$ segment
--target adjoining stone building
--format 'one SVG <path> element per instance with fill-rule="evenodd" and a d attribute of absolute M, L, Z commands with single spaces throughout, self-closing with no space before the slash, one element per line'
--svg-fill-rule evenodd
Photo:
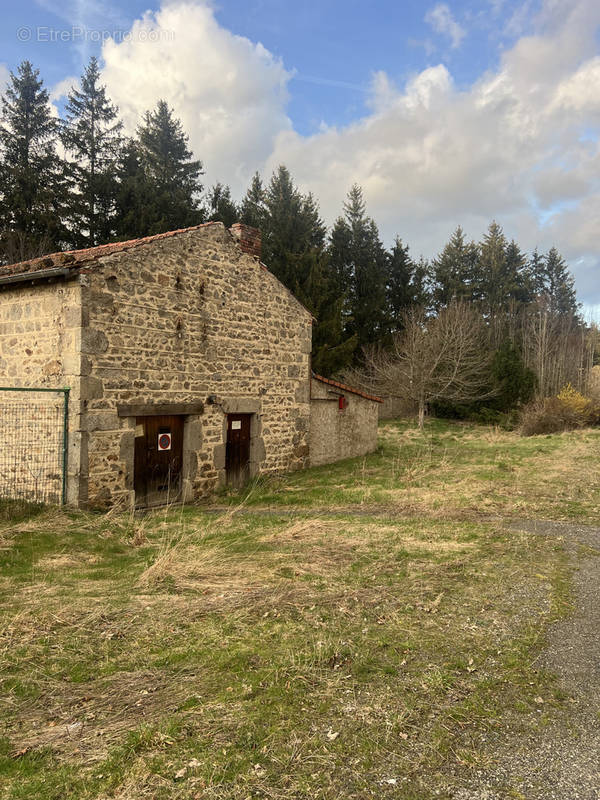
<path fill-rule="evenodd" d="M 69 388 L 66 500 L 77 506 L 105 506 L 120 502 L 141 506 L 159 504 L 177 498 L 187 502 L 207 495 L 226 482 L 239 485 L 252 476 L 300 469 L 310 464 L 311 364 L 312 315 L 261 263 L 259 232 L 238 223 L 229 231 L 219 222 L 187 229 L 68 253 L 60 253 L 0 269 L 0 387 Z M 20 437 L 3 421 L 5 439 Z"/>
<path fill-rule="evenodd" d="M 309 445 L 310 453 L 310 462 L 312 466 L 330 463 L 348 458 L 365 455 L 373 451 L 376 447 L 379 410 L 382 400 L 361 390 L 313 373 L 311 385 L 311 409 Z"/>

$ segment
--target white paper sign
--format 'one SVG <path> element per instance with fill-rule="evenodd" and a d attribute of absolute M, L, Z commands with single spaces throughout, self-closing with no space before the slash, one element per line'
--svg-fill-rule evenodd
<path fill-rule="evenodd" d="M 241 428 L 241 420 L 233 420 L 231 424 L 231 429 L 234 430 L 240 430 Z"/>

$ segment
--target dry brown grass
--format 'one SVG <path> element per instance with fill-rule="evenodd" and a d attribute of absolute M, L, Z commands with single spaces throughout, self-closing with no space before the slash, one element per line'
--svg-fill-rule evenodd
<path fill-rule="evenodd" d="M 60 553 L 46 556 L 39 559 L 36 563 L 36 570 L 47 570 L 51 571 L 56 570 L 60 571 L 72 568 L 78 568 L 87 565 L 92 565 L 98 563 L 99 558 L 95 555 Z"/>
<path fill-rule="evenodd" d="M 333 575 L 359 557 L 372 552 L 380 545 L 383 551 L 388 550 L 392 541 L 395 546 L 412 549 L 415 553 L 432 554 L 467 551 L 472 545 L 468 542 L 457 541 L 451 536 L 425 535 L 418 537 L 399 534 L 398 525 L 344 520 L 327 520 L 315 518 L 297 520 L 259 535 L 256 542 L 269 544 L 268 550 L 260 546 L 244 553 L 243 558 L 226 545 L 213 539 L 206 541 L 206 537 L 222 524 L 220 519 L 204 529 L 200 541 L 190 541 L 182 537 L 175 539 L 165 538 L 158 549 L 153 563 L 144 570 L 137 581 L 137 587 L 142 590 L 157 589 L 168 586 L 178 591 L 198 593 L 204 595 L 217 595 L 225 602 L 248 592 L 269 590 L 276 594 L 280 587 L 283 569 L 295 574 L 324 578 Z"/>
<path fill-rule="evenodd" d="M 57 530 L 61 530 L 72 525 L 72 519 L 60 508 L 56 507 L 50 507 L 42 513 L 24 521 L 16 523 L 7 522 L 0 527 L 0 536 L 7 541 L 21 535 L 48 529 Z"/>
<path fill-rule="evenodd" d="M 11 791 L 40 800 L 193 800 L 226 800 L 258 796 L 279 800 L 310 796 L 324 800 L 380 796 L 390 775 L 412 787 L 415 797 L 434 797 L 443 764 L 457 769 L 482 757 L 468 740 L 472 732 L 498 726 L 504 708 L 541 694 L 551 702 L 551 689 L 531 667 L 531 650 L 553 608 L 555 582 L 562 577 L 563 561 L 554 544 L 525 533 L 502 531 L 500 523 L 477 524 L 459 519 L 482 511 L 488 484 L 444 433 L 439 443 L 410 455 L 398 453 L 398 476 L 407 460 L 412 471 L 403 488 L 374 488 L 382 517 L 346 512 L 335 519 L 318 513 L 243 515 L 237 506 L 223 516 L 173 508 L 139 517 L 130 514 L 58 516 L 55 547 L 44 523 L 33 520 L 25 538 L 8 534 L 13 546 L 0 604 L 0 675 L 6 700 L 1 725 L 15 759 L 8 759 Z M 589 457 L 589 441 L 564 473 L 550 452 L 535 454 L 536 464 L 545 463 L 552 484 L 569 482 L 576 461 Z M 486 447 L 508 460 L 505 434 L 492 429 L 481 437 L 486 470 L 494 466 Z M 514 471 L 498 471 L 513 503 L 516 476 L 525 492 L 531 464 L 514 462 Z M 358 464 L 345 486 L 353 491 L 355 478 L 370 489 L 382 475 L 368 459 Z M 446 453 L 446 463 L 436 465 L 436 453 Z M 36 552 L 36 529 L 44 533 Z"/>
<path fill-rule="evenodd" d="M 313 549 L 315 545 L 332 548 L 343 551 L 349 547 L 356 554 L 371 552 L 381 543 L 388 549 L 391 541 L 396 545 L 431 554 L 467 549 L 472 546 L 472 542 L 458 541 L 446 532 L 443 537 L 430 531 L 423 531 L 421 536 L 408 535 L 400 531 L 398 526 L 391 523 L 341 519 L 337 520 L 326 520 L 317 518 L 298 520 L 279 530 L 263 535 L 262 539 L 273 542 L 297 545 L 292 552 L 296 554 L 297 550 L 308 551 L 308 561 L 313 555 L 318 558 L 319 550 Z"/>
<path fill-rule="evenodd" d="M 480 428 L 465 425 L 436 432 L 434 445 L 415 431 L 383 426 L 383 435 L 399 449 L 399 455 L 390 472 L 400 485 L 396 488 L 385 484 L 378 494 L 400 513 L 433 516 L 437 518 L 476 517 L 483 514 L 514 518 L 536 516 L 567 519 L 574 516 L 594 522 L 600 510 L 600 484 L 593 479 L 600 461 L 598 454 L 599 437 L 597 429 L 585 429 L 553 435 L 550 445 L 546 437 L 524 440 L 514 433 L 501 430 L 496 427 Z"/>
<path fill-rule="evenodd" d="M 59 759 L 70 761 L 84 757 L 88 764 L 103 760 L 114 745 L 122 739 L 124 733 L 139 725 L 152 724 L 175 710 L 198 686 L 194 676 L 179 676 L 176 682 L 167 680 L 156 671 L 141 670 L 79 685 L 74 684 L 67 693 L 61 681 L 46 681 L 44 687 L 44 706 L 32 705 L 27 709 L 21 709 L 20 723 L 22 732 L 18 738 L 17 750 L 26 750 L 50 747 Z"/>

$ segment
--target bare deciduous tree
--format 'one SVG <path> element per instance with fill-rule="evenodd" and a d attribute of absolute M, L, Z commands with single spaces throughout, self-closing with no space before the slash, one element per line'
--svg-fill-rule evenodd
<path fill-rule="evenodd" d="M 585 390 L 588 377 L 593 364 L 598 341 L 597 331 L 594 325 L 585 325 L 572 315 L 562 314 L 549 310 L 546 304 L 538 302 L 531 304 L 523 314 L 522 349 L 526 363 L 535 371 L 538 378 L 538 393 L 541 398 L 556 394 L 569 382 L 580 391 Z"/>
<path fill-rule="evenodd" d="M 435 317 L 428 317 L 424 310 L 415 309 L 406 313 L 403 322 L 403 330 L 395 339 L 390 351 L 374 350 L 366 354 L 366 380 L 376 391 L 402 397 L 414 403 L 418 409 L 419 428 L 423 427 L 427 405 L 435 400 L 457 403 L 467 403 L 492 394 L 488 386 L 490 357 L 487 334 L 481 317 L 474 308 L 463 302 L 453 302 Z"/>

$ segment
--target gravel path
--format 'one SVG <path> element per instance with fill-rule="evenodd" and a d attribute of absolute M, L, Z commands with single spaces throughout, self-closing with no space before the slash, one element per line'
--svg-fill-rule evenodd
<path fill-rule="evenodd" d="M 556 674 L 569 699 L 569 709 L 544 726 L 539 725 L 533 733 L 524 737 L 521 733 L 508 730 L 501 740 L 487 743 L 496 765 L 492 771 L 480 771 L 472 786 L 454 793 L 455 800 L 503 800 L 507 798 L 521 798 L 527 800 L 600 800 L 600 528 L 546 521 L 528 521 L 510 524 L 511 528 L 528 531 L 541 535 L 560 537 L 565 541 L 577 567 L 575 574 L 576 611 L 573 616 L 552 626 L 547 648 L 539 659 L 540 666 Z M 581 543 L 598 552 L 579 553 Z"/>

